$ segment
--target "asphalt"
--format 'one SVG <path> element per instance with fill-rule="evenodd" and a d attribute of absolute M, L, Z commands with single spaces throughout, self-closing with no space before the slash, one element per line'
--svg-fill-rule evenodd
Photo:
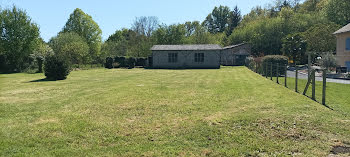
<path fill-rule="evenodd" d="M 335 79 L 327 78 L 326 81 L 329 82 L 335 83 L 346 84 L 350 84 L 350 80 Z M 308 75 L 307 74 L 299 73 L 298 74 L 298 78 L 301 79 L 308 79 Z M 295 71 L 287 71 L 287 76 L 290 77 L 295 78 Z M 323 78 L 318 76 L 316 76 L 315 79 L 317 81 L 323 81 Z"/>

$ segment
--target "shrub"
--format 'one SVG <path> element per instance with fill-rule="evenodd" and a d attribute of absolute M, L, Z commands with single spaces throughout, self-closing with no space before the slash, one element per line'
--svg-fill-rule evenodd
<path fill-rule="evenodd" d="M 50 55 L 46 57 L 45 56 L 44 67 L 45 75 L 47 79 L 52 80 L 62 80 L 66 79 L 70 72 L 70 67 L 68 63 L 64 58 L 56 56 L 57 55 Z"/>
<path fill-rule="evenodd" d="M 113 67 L 113 58 L 109 57 L 106 58 L 105 68 L 112 69 Z"/>
<path fill-rule="evenodd" d="M 250 69 L 253 69 L 255 65 L 255 62 L 253 57 L 246 57 L 245 61 L 245 65 Z"/>
<path fill-rule="evenodd" d="M 276 76 L 277 72 L 276 73 L 277 64 L 279 65 L 278 70 L 278 71 L 280 75 L 285 73 L 285 67 L 288 63 L 288 57 L 280 55 L 267 55 L 262 58 L 262 71 L 264 71 L 264 73 L 267 69 L 267 75 L 270 75 L 271 73 L 271 63 L 272 65 L 272 75 L 275 76 Z"/>
<path fill-rule="evenodd" d="M 136 58 L 136 62 L 135 65 L 138 66 L 145 66 L 146 64 L 146 62 L 147 58 L 139 57 L 140 58 Z"/>
<path fill-rule="evenodd" d="M 135 67 L 136 59 L 134 57 L 131 57 L 127 58 L 127 60 L 128 68 L 131 69 Z"/>
<path fill-rule="evenodd" d="M 321 66 L 322 67 L 328 70 L 331 68 L 335 68 L 337 66 L 336 62 L 336 58 L 335 57 L 332 53 L 333 52 L 325 52 L 321 54 L 321 60 L 319 61 Z"/>
<path fill-rule="evenodd" d="M 117 57 L 119 56 L 115 57 L 115 62 L 119 63 L 119 66 L 122 67 L 128 67 L 128 64 L 126 62 L 126 58 L 124 57 Z"/>

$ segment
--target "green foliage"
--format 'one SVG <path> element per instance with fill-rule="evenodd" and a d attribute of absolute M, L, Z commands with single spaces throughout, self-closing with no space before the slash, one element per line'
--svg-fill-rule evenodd
<path fill-rule="evenodd" d="M 115 62 L 119 63 L 119 66 L 122 67 L 127 67 L 128 65 L 127 61 L 125 57 L 120 57 L 116 56 L 114 60 Z"/>
<path fill-rule="evenodd" d="M 55 55 L 49 55 L 45 57 L 44 65 L 44 69 L 45 75 L 48 80 L 62 80 L 66 79 L 69 74 L 71 70 L 70 65 L 66 60 L 65 58 Z"/>
<path fill-rule="evenodd" d="M 42 68 L 43 66 L 43 62 L 45 58 L 45 56 L 49 55 L 53 55 L 54 53 L 52 48 L 43 41 L 40 41 L 37 48 L 34 51 L 31 55 L 30 55 L 34 62 L 35 63 L 31 63 L 34 64 L 36 67 L 37 65 L 38 71 L 36 72 L 41 73 L 43 72 Z"/>
<path fill-rule="evenodd" d="M 293 60 L 294 63 L 304 64 L 307 63 L 306 51 L 306 47 L 307 45 L 306 41 L 301 33 L 297 33 L 293 34 L 290 34 L 282 40 L 283 42 L 282 46 L 282 50 L 283 54 Z"/>
<path fill-rule="evenodd" d="M 349 23 L 350 23 L 350 4 L 349 0 L 329 0 L 329 1 L 324 10 L 325 10 L 326 17 L 331 21 L 335 23 L 343 26 Z"/>
<path fill-rule="evenodd" d="M 267 55 L 262 58 L 262 71 L 266 72 L 267 69 L 267 75 L 270 76 L 271 74 L 271 65 L 272 67 L 272 76 L 277 76 L 277 72 L 276 68 L 278 68 L 278 70 L 279 75 L 284 75 L 285 73 L 285 66 L 287 66 L 288 62 L 288 57 L 280 55 Z M 277 66 L 278 64 L 278 67 Z"/>
<path fill-rule="evenodd" d="M 18 72 L 22 71 L 30 65 L 32 60 L 30 56 L 37 47 L 39 39 L 39 29 L 37 25 L 31 21 L 31 19 L 26 12 L 14 6 L 10 9 L 5 9 L 0 12 L 0 25 L 1 29 L 0 48 L 0 55 L 3 61 L 0 65 L 0 71 L 11 72 Z"/>
<path fill-rule="evenodd" d="M 321 60 L 319 61 L 321 66 L 322 67 L 326 69 L 330 70 L 330 68 L 335 68 L 337 67 L 336 60 L 335 56 L 331 53 L 333 52 L 323 52 L 321 55 Z"/>
<path fill-rule="evenodd" d="M 112 57 L 107 57 L 106 60 L 105 64 L 105 68 L 112 69 L 113 67 L 113 63 L 114 61 Z"/>
<path fill-rule="evenodd" d="M 93 61 L 99 61 L 98 55 L 99 56 L 100 55 L 101 47 L 101 42 L 102 38 L 101 36 L 102 32 L 97 23 L 93 20 L 91 16 L 83 12 L 81 9 L 78 8 L 74 10 L 74 11 L 70 16 L 66 24 L 61 32 L 62 33 L 70 32 L 74 32 L 76 33 L 84 39 L 87 43 L 89 47 L 89 56 L 92 60 Z"/>
<path fill-rule="evenodd" d="M 131 69 L 135 67 L 136 59 L 133 57 L 129 57 L 125 60 L 127 60 L 128 68 Z"/>
<path fill-rule="evenodd" d="M 183 44 L 187 43 L 185 41 L 186 29 L 184 25 L 181 24 L 175 25 L 176 24 L 168 26 L 166 25 L 161 25 L 153 34 L 153 40 L 154 40 L 156 44 Z"/>
<path fill-rule="evenodd" d="M 74 32 L 69 32 L 65 33 L 59 33 L 58 36 L 52 38 L 49 42 L 50 47 L 53 49 L 56 54 L 57 55 L 66 59 L 72 64 L 85 64 L 91 61 L 91 57 L 89 54 L 89 47 L 88 45 L 83 38 L 76 33 Z"/>
<path fill-rule="evenodd" d="M 209 14 L 204 21 L 203 24 L 207 29 L 210 33 L 221 33 L 225 31 L 227 29 L 228 25 L 228 20 L 230 16 L 230 11 L 229 7 L 225 6 L 218 6 L 220 7 L 215 7 L 212 12 L 212 13 Z"/>
<path fill-rule="evenodd" d="M 336 38 L 333 34 L 333 32 L 334 32 L 340 28 L 340 25 L 334 24 L 335 23 L 331 23 L 327 24 L 319 24 L 314 26 L 310 28 L 305 32 L 304 33 L 304 38 L 306 39 L 307 43 L 307 49 L 308 51 L 317 52 L 335 52 L 336 48 Z"/>

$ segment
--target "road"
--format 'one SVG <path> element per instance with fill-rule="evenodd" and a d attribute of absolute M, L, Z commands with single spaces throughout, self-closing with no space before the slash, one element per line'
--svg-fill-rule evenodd
<path fill-rule="evenodd" d="M 326 81 L 329 82 L 335 83 L 346 84 L 350 84 L 350 80 L 335 79 L 327 78 Z M 299 73 L 298 74 L 298 78 L 301 79 L 308 79 L 308 75 L 307 74 Z M 287 71 L 287 76 L 290 77 L 295 78 L 295 71 Z M 316 81 L 323 81 L 323 78 L 318 76 L 315 77 Z"/>

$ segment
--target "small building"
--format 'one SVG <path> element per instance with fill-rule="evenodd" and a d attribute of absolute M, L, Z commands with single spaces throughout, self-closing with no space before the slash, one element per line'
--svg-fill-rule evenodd
<path fill-rule="evenodd" d="M 221 62 L 220 60 L 221 65 L 230 66 L 240 66 L 245 65 L 245 60 L 251 53 L 251 47 L 250 45 L 245 43 L 243 43 L 239 44 L 230 46 L 224 47 L 221 52 Z"/>
<path fill-rule="evenodd" d="M 345 26 L 337 31 L 333 33 L 336 36 L 337 40 L 336 53 L 336 57 L 337 65 L 343 67 L 347 67 L 348 71 L 350 71 L 350 22 L 349 24 Z"/>
<path fill-rule="evenodd" d="M 179 69 L 194 68 L 220 68 L 220 52 L 223 48 L 221 46 L 212 44 L 208 44 L 206 45 L 155 45 L 151 48 L 152 54 L 152 67 L 155 68 Z"/>

